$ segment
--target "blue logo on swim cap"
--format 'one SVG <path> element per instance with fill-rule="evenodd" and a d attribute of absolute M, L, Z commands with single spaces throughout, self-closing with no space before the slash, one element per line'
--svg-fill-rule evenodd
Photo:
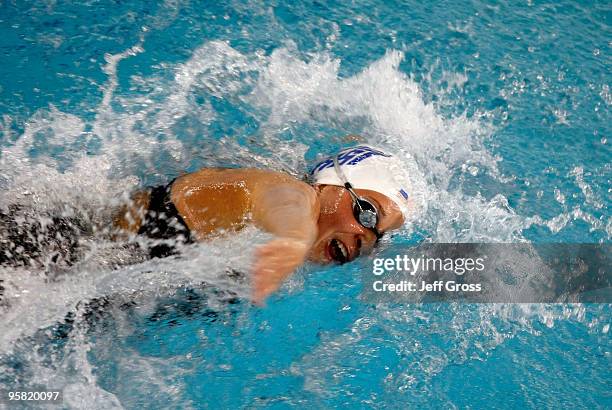
<path fill-rule="evenodd" d="M 355 165 L 368 158 L 374 156 L 378 156 L 391 157 L 391 155 L 367 146 L 356 146 L 358 147 L 350 148 L 341 152 L 338 156 L 338 161 L 340 165 Z M 333 157 L 324 160 L 315 165 L 309 174 L 313 175 L 323 170 L 334 166 L 334 162 Z"/>

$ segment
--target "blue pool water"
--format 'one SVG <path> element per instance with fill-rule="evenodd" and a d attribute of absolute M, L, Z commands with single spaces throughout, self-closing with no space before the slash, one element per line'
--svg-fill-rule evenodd
<path fill-rule="evenodd" d="M 16 202 L 43 216 L 49 211 L 80 215 L 95 226 L 109 222 L 109 211 L 134 187 L 168 181 L 180 173 L 206 166 L 261 166 L 301 175 L 321 155 L 345 145 L 344 135 L 358 134 L 371 143 L 394 151 L 409 163 L 418 211 L 405 229 L 384 240 L 379 251 L 391 256 L 422 240 L 437 242 L 609 242 L 612 231 L 610 184 L 611 170 L 611 7 L 609 2 L 541 1 L 389 2 L 208 2 L 168 1 L 0 2 L 0 209 Z M 611 372 L 610 305 L 373 304 L 360 301 L 362 272 L 371 268 L 371 256 L 340 267 L 305 266 L 261 309 L 248 304 L 249 284 L 227 280 L 227 270 L 248 271 L 253 244 L 266 239 L 249 229 L 237 236 L 191 247 L 180 257 L 131 263 L 114 270 L 113 261 L 134 256 L 96 231 L 83 240 L 88 250 L 84 261 L 65 271 L 0 267 L 4 295 L 0 302 L 0 389 L 37 388 L 63 389 L 65 408 L 319 408 L 340 407 L 373 408 L 609 408 Z"/>

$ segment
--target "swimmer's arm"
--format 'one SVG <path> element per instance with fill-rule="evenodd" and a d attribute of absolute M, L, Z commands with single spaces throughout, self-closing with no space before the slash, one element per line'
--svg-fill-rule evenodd
<path fill-rule="evenodd" d="M 319 206 L 317 197 L 313 189 L 306 184 L 299 183 L 278 185 L 256 192 L 252 213 L 253 222 L 264 230 L 279 237 L 290 238 L 304 242 L 311 246 L 316 237 Z"/>
<path fill-rule="evenodd" d="M 254 268 L 254 285 L 253 298 L 256 303 L 262 303 L 267 296 L 276 290 L 291 273 L 304 262 L 316 238 L 319 212 L 318 200 L 314 191 L 307 184 L 297 183 L 271 187 L 257 192 L 253 206 L 253 222 L 261 228 L 275 235 L 275 239 L 263 245 L 257 250 Z"/>

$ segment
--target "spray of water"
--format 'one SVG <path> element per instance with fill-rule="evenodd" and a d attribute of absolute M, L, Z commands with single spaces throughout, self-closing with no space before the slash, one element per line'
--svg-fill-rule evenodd
<path fill-rule="evenodd" d="M 111 242 L 107 231 L 112 212 L 139 184 L 164 181 L 184 170 L 206 165 L 257 166 L 303 174 L 309 147 L 342 145 L 341 135 L 327 133 L 331 129 L 359 133 L 366 141 L 395 152 L 405 163 L 416 208 L 403 233 L 419 230 L 434 242 L 523 242 L 522 231 L 535 223 L 557 230 L 573 218 L 589 219 L 587 215 L 565 214 L 548 221 L 517 215 L 503 195 L 470 195 L 455 181 L 485 174 L 500 186 L 510 180 L 496 169 L 498 159 L 487 150 L 485 142 L 493 132 L 486 113 L 443 118 L 434 103 L 426 102 L 417 82 L 398 69 L 403 53 L 391 51 L 356 75 L 342 79 L 339 74 L 340 61 L 325 52 L 302 56 L 290 45 L 267 56 L 242 54 L 224 42 L 212 41 L 201 46 L 182 64 L 162 66 L 160 74 L 149 77 L 132 76 L 133 90 L 129 93 L 119 93 L 117 75 L 122 61 L 145 51 L 144 39 L 120 54 L 106 55 L 104 70 L 108 77 L 94 120 L 89 121 L 51 106 L 32 115 L 16 142 L 3 148 L 0 160 L 0 185 L 6 194 L 0 197 L 0 210 L 18 204 L 17 215 L 32 215 L 40 221 L 55 217 L 75 218 L 85 227 L 79 240 L 79 261 L 64 270 L 54 270 L 48 259 L 34 266 L 1 267 L 0 368 L 6 376 L 0 380 L 6 387 L 23 380 L 9 363 L 16 360 L 25 364 L 31 385 L 60 385 L 72 399 L 67 405 L 77 407 L 92 395 L 107 407 L 121 407 L 119 399 L 99 386 L 87 356 L 92 346 L 102 347 L 90 338 L 87 327 L 93 301 L 103 301 L 119 328 L 130 326 L 120 306 L 128 301 L 141 307 L 141 312 L 154 312 L 159 298 L 170 297 L 183 288 L 215 288 L 215 292 L 204 291 L 209 307 L 222 302 L 210 295 L 248 298 L 248 281 L 235 279 L 227 272 L 248 272 L 253 246 L 267 237 L 256 229 L 185 248 L 180 255 L 160 260 L 147 260 L 133 244 Z M 342 381 L 347 351 L 368 349 L 359 343 L 377 327 L 384 328 L 405 357 L 420 358 L 385 380 L 389 392 L 399 392 L 416 384 L 423 385 L 446 366 L 474 358 L 481 359 L 518 329 L 531 329 L 531 316 L 552 326 L 555 318 L 585 320 L 582 310 L 570 306 L 557 309 L 497 306 L 460 310 L 451 304 L 445 314 L 459 319 L 450 327 L 441 327 L 439 335 L 453 345 L 451 350 L 423 356 L 418 340 L 398 332 L 397 321 L 408 327 L 436 321 L 431 310 L 415 308 L 410 315 L 395 307 L 370 312 L 357 319 L 347 334 L 325 336 L 317 349 L 294 364 L 291 371 L 304 377 L 307 389 L 322 395 L 334 394 L 332 375 Z M 259 125 L 259 134 L 248 144 L 238 138 L 208 135 L 210 124 L 223 120 L 210 103 L 210 96 L 224 99 L 250 115 Z M 145 374 L 146 380 L 162 380 L 155 394 L 176 399 L 177 378 L 168 378 L 163 371 L 168 364 L 135 354 L 117 359 L 126 374 Z M 59 359 L 49 359 L 48 352 L 30 347 L 48 339 L 68 317 L 73 325 Z M 577 169 L 572 174 L 591 203 L 598 204 Z M 444 87 L 462 87 L 462 76 L 447 73 Z M 83 149 L 95 145 L 92 153 Z"/>

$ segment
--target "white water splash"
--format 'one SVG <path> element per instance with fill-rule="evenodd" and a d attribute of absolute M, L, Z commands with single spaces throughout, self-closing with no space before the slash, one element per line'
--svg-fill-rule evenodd
<path fill-rule="evenodd" d="M 139 185 L 144 173 L 164 180 L 201 160 L 234 160 L 237 165 L 255 165 L 303 173 L 307 148 L 324 145 L 337 136 L 316 132 L 287 140 L 283 135 L 297 125 L 358 130 L 368 142 L 390 149 L 405 160 L 417 209 L 406 232 L 413 228 L 425 230 L 435 242 L 522 242 L 522 230 L 534 223 L 559 231 L 570 219 L 560 216 L 549 221 L 517 215 L 503 195 L 468 194 L 451 185 L 456 173 L 485 173 L 500 184 L 506 180 L 497 171 L 497 160 L 483 144 L 493 131 L 484 116 L 444 118 L 433 103 L 425 102 L 418 83 L 399 70 L 402 52 L 391 51 L 356 75 L 343 79 L 339 74 L 341 62 L 324 53 L 312 54 L 307 61 L 292 47 L 278 49 L 269 56 L 242 54 L 223 41 L 203 44 L 183 64 L 162 64 L 159 73 L 149 78 L 132 76 L 135 92 L 121 94 L 117 77 L 122 61 L 146 50 L 142 42 L 119 54 L 107 56 L 104 71 L 109 77 L 103 88 L 103 97 L 92 123 L 52 107 L 35 113 L 14 145 L 3 148 L 0 160 L 0 181 L 8 194 L 0 198 L 0 208 L 16 202 L 47 212 L 69 203 L 99 225 L 109 221 L 110 211 L 131 190 Z M 248 284 L 234 282 L 224 275 L 229 268 L 248 272 L 253 245 L 263 239 L 258 232 L 246 231 L 240 235 L 186 248 L 181 256 L 142 262 L 114 270 L 112 260 L 137 256 L 98 237 L 87 238 L 91 246 L 83 261 L 66 274 L 51 279 L 40 271 L 0 269 L 5 289 L 2 310 L 0 353 L 6 356 L 19 347 L 19 342 L 63 321 L 69 312 L 76 312 L 77 331 L 70 334 L 72 364 L 61 371 L 50 371 L 44 360 L 33 355 L 26 357 L 43 384 L 59 373 L 64 392 L 73 398 L 66 405 L 78 408 L 92 395 L 109 407 L 120 407 L 119 399 L 98 386 L 87 356 L 91 343 L 77 325 L 84 320 L 79 304 L 96 298 L 117 297 L 136 301 L 146 309 L 146 301 L 169 295 L 180 287 L 196 287 L 205 282 L 247 299 L 249 294 Z M 462 347 L 469 346 L 480 359 L 509 337 L 493 323 L 497 315 L 503 318 L 523 316 L 504 306 L 463 314 L 457 310 L 448 314 L 463 321 L 446 337 L 458 341 L 451 355 L 440 352 L 440 362 L 423 355 L 422 349 L 393 326 L 385 325 L 405 354 L 425 358 L 407 369 L 393 373 L 386 382 L 394 392 L 409 389 L 413 383 L 426 382 L 461 355 Z M 321 346 L 295 363 L 291 370 L 306 377 L 306 389 L 326 395 L 329 374 L 350 377 L 341 361 L 355 349 L 367 356 L 359 342 L 372 333 L 371 326 L 381 320 L 381 315 L 358 318 L 347 333 L 325 336 Z M 211 96 L 250 105 L 261 131 L 248 147 L 228 137 L 215 140 L 207 128 L 220 118 L 208 99 L 200 96 Z M 157 381 L 166 369 L 162 362 L 136 355 L 118 358 L 120 365 Z M 550 314 L 546 308 L 528 308 L 527 321 L 509 324 L 514 329 L 530 329 L 533 316 L 550 326 L 565 314 Z M 409 317 L 399 309 L 382 310 L 383 320 L 403 320 L 402 329 L 412 325 L 424 311 Z M 101 140 L 99 152 L 87 155 L 79 147 L 80 140 Z M 448 87 L 463 87 L 463 77 L 447 74 Z M 571 216 L 588 220 L 589 215 L 577 210 Z M 574 173 L 578 183 L 584 182 L 580 173 Z M 183 129 L 183 120 L 188 119 L 189 129 Z M 581 186 L 585 197 L 590 192 Z"/>

